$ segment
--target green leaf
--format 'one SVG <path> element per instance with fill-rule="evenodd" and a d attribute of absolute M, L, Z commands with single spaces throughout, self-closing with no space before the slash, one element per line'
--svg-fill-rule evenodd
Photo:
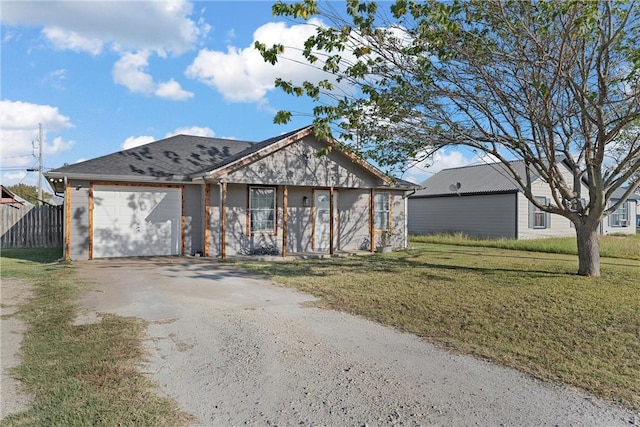
<path fill-rule="evenodd" d="M 281 110 L 276 113 L 276 114 L 273 121 L 274 124 L 285 124 L 289 122 L 291 120 L 292 114 L 290 111 Z"/>

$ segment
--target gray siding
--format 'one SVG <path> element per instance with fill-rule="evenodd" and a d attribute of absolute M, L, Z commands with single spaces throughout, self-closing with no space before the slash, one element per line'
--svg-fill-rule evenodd
<path fill-rule="evenodd" d="M 71 187 L 69 200 L 64 203 L 70 203 L 70 220 L 65 222 L 70 224 L 70 240 L 69 253 L 72 260 L 87 260 L 89 256 L 89 181 L 72 180 L 68 181 Z M 67 210 L 65 205 L 65 216 Z"/>
<path fill-rule="evenodd" d="M 485 195 L 451 197 L 409 198 L 408 205 L 408 230 L 410 234 L 426 234 L 460 232 L 471 236 L 487 238 L 516 238 L 516 232 L 516 194 L 495 194 Z"/>
<path fill-rule="evenodd" d="M 249 236 L 246 235 L 246 218 L 247 196 L 247 186 L 242 184 L 227 184 L 226 211 L 225 210 L 226 220 L 225 250 L 227 255 L 234 255 L 250 249 L 249 244 Z"/>
<path fill-rule="evenodd" d="M 407 223 L 406 200 L 403 192 L 392 192 L 391 210 L 392 218 L 392 246 L 395 248 L 402 248 L 407 247 L 408 243 L 407 238 L 406 227 Z"/>
<path fill-rule="evenodd" d="M 303 197 L 307 197 L 310 202 L 313 197 L 313 193 L 312 188 L 306 187 L 288 187 L 288 198 L 287 221 L 288 234 L 287 237 L 287 252 L 308 252 L 312 251 L 312 231 L 313 227 L 312 214 L 312 208 L 303 206 Z"/>
<path fill-rule="evenodd" d="M 253 184 L 322 187 L 345 187 L 349 188 L 364 187 L 371 187 L 378 184 L 378 179 L 369 172 L 355 163 L 345 155 L 336 151 L 331 151 L 328 155 L 320 156 L 316 154 L 326 146 L 312 137 L 306 137 L 300 142 L 292 144 L 260 160 L 246 166 L 239 170 L 229 174 L 225 179 L 226 181 Z"/>
<path fill-rule="evenodd" d="M 210 251 L 210 255 L 215 257 L 220 255 L 220 203 L 220 189 L 218 185 L 210 184 L 209 199 L 209 212 L 210 214 L 208 226 L 210 231 L 210 236 L 208 244 Z"/>
<path fill-rule="evenodd" d="M 341 250 L 347 250 L 370 249 L 369 243 L 370 239 L 369 230 L 369 191 L 365 189 L 341 189 L 338 193 L 337 213 L 338 219 L 338 248 Z"/>
<path fill-rule="evenodd" d="M 184 212 L 185 220 L 184 239 L 185 255 L 193 254 L 198 251 L 203 251 L 204 247 L 204 239 L 203 216 L 204 209 L 203 202 L 203 186 L 199 185 L 186 185 L 184 189 Z"/>

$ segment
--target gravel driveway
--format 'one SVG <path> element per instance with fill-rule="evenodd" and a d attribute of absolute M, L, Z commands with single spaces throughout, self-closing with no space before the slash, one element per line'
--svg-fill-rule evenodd
<path fill-rule="evenodd" d="M 86 309 L 79 322 L 89 322 L 98 311 L 140 317 L 151 322 L 146 343 L 150 356 L 147 370 L 160 385 L 162 392 L 174 398 L 184 410 L 194 414 L 204 426 L 266 425 L 330 425 L 334 426 L 391 425 L 533 425 L 628 426 L 640 423 L 639 415 L 623 410 L 579 391 L 545 383 L 476 358 L 452 354 L 411 335 L 350 315 L 311 307 L 312 297 L 284 288 L 211 260 L 196 258 L 158 258 L 145 260 L 101 260 L 74 263 L 80 275 L 92 283 L 82 300 Z"/>

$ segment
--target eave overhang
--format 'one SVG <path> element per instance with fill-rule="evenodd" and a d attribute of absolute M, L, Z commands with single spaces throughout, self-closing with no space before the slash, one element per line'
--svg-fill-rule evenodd
<path fill-rule="evenodd" d="M 100 181 L 109 182 L 122 182 L 148 184 L 188 184 L 193 183 L 191 178 L 183 175 L 177 175 L 157 177 L 132 175 L 109 175 L 101 174 L 101 175 L 82 173 L 68 173 L 56 171 L 52 171 L 44 173 L 44 175 L 56 193 L 60 193 L 64 191 L 64 180 L 83 180 L 96 182 Z"/>
<path fill-rule="evenodd" d="M 511 194 L 515 194 L 521 191 L 520 190 L 514 189 L 509 189 L 507 190 L 492 191 L 478 192 L 456 193 L 454 192 L 450 193 L 446 193 L 423 195 L 413 195 L 408 198 L 413 199 L 439 198 L 445 197 L 456 197 L 477 196 L 481 195 L 485 196 L 488 195 Z"/>

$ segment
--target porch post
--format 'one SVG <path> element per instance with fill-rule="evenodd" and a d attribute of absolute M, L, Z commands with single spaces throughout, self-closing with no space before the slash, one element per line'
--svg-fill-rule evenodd
<path fill-rule="evenodd" d="M 94 237 L 93 233 L 94 225 L 93 227 L 94 215 L 94 185 L 91 181 L 89 185 L 88 203 L 89 209 L 88 208 L 89 214 L 89 238 L 88 259 L 93 261 L 93 245 Z"/>
<path fill-rule="evenodd" d="M 226 260 L 226 210 L 227 188 L 227 183 L 223 182 L 221 185 L 221 200 L 220 213 L 221 217 L 220 220 L 221 234 L 220 239 L 221 245 L 220 252 L 221 260 Z"/>
<path fill-rule="evenodd" d="M 204 195 L 204 241 L 203 256 L 208 257 L 210 256 L 210 243 L 211 231 L 210 229 L 211 225 L 210 200 L 210 184 L 205 182 Z"/>
<path fill-rule="evenodd" d="M 288 187 L 286 184 L 283 188 L 283 219 L 282 234 L 283 232 L 282 241 L 282 257 L 286 257 L 287 251 L 287 243 L 288 221 L 287 217 L 288 205 Z"/>
<path fill-rule="evenodd" d="M 334 188 L 333 186 L 329 188 L 330 214 L 330 242 L 329 251 L 330 255 L 334 255 L 334 234 L 335 236 L 334 229 Z"/>
<path fill-rule="evenodd" d="M 184 257 L 186 250 L 186 227 L 185 204 L 185 193 L 186 191 L 184 185 L 180 186 L 181 196 L 181 213 L 180 230 L 181 242 L 180 255 Z"/>
<path fill-rule="evenodd" d="M 374 240 L 375 238 L 374 215 L 374 188 L 370 189 L 369 210 L 369 223 L 370 245 L 370 250 L 372 253 L 375 252 L 375 244 Z"/>

